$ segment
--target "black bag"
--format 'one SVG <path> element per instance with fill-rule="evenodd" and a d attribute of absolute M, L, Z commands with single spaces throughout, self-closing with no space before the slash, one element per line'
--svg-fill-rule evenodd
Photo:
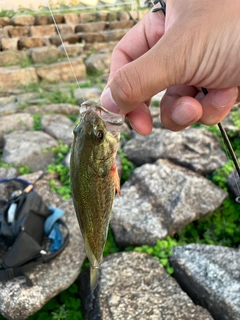
<path fill-rule="evenodd" d="M 65 235 L 62 246 L 53 252 L 49 252 L 49 242 L 47 237 L 44 233 L 44 226 L 46 219 L 54 213 L 46 206 L 41 197 L 33 190 L 33 186 L 31 185 L 26 186 L 27 182 L 24 180 L 25 186 L 24 190 L 15 190 L 11 195 L 8 200 L 0 211 L 0 240 L 5 248 L 5 250 L 1 256 L 0 254 L 0 281 L 7 281 L 19 276 L 25 276 L 27 286 L 32 286 L 32 282 L 24 272 L 29 271 L 34 266 L 40 263 L 47 262 L 59 254 L 66 246 L 69 240 L 69 233 L 66 225 L 60 218 L 56 222 L 65 229 Z M 23 182 L 18 179 L 14 179 L 8 180 L 4 179 L 0 181 L 1 182 L 11 181 L 16 182 Z M 2 205 L 5 200 L 1 200 Z"/>

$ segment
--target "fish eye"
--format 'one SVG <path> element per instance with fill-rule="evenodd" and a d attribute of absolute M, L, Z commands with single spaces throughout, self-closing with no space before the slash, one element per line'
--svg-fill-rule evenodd
<path fill-rule="evenodd" d="M 104 132 L 101 130 L 97 130 L 95 133 L 96 138 L 100 141 L 102 141 L 104 137 Z"/>

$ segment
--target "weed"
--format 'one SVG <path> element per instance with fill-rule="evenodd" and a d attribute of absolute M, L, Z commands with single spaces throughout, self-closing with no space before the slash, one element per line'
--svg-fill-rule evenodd
<path fill-rule="evenodd" d="M 23 166 L 21 166 L 18 170 L 18 171 L 20 175 L 30 174 L 32 172 L 29 166 L 25 165 Z"/>
<path fill-rule="evenodd" d="M 124 153 L 122 149 L 119 149 L 118 151 L 118 155 L 120 156 L 122 163 L 122 174 L 121 178 L 122 182 L 123 182 L 127 181 L 133 172 L 136 167 L 132 162 L 127 159 L 127 155 Z"/>
<path fill-rule="evenodd" d="M 26 68 L 32 66 L 33 62 L 32 64 L 32 61 L 29 56 L 26 56 L 22 58 L 20 62 L 20 67 L 22 68 Z"/>
<path fill-rule="evenodd" d="M 34 121 L 33 130 L 37 131 L 41 130 L 42 126 L 41 125 L 41 121 L 42 115 L 40 114 L 33 114 Z"/>

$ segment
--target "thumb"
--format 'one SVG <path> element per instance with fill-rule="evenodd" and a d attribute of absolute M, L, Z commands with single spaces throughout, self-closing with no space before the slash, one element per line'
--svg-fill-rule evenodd
<path fill-rule="evenodd" d="M 126 114 L 139 107 L 152 98 L 152 96 L 165 89 L 176 84 L 184 83 L 187 78 L 183 76 L 186 65 L 186 58 L 183 52 L 186 52 L 186 48 L 184 48 L 184 42 L 179 41 L 179 37 L 176 37 L 175 27 L 170 29 L 151 49 L 135 60 L 126 64 L 116 71 L 104 92 L 101 98 L 102 104 L 112 111 Z M 182 53 L 181 57 L 178 53 Z"/>

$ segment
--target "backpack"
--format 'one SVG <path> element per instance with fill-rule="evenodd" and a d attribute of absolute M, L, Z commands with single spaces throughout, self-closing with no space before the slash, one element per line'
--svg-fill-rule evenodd
<path fill-rule="evenodd" d="M 41 263 L 46 263 L 55 257 L 64 250 L 69 241 L 69 232 L 67 226 L 61 218 L 64 212 L 60 209 L 52 207 L 48 208 L 39 194 L 34 191 L 32 184 L 25 180 L 16 178 L 12 179 L 4 179 L 0 180 L 0 186 L 5 188 L 0 188 L 0 193 L 8 199 L 0 201 L 0 282 L 11 280 L 17 277 L 21 276 L 25 277 L 27 286 L 33 286 L 31 279 L 25 273 L 35 266 Z"/>

